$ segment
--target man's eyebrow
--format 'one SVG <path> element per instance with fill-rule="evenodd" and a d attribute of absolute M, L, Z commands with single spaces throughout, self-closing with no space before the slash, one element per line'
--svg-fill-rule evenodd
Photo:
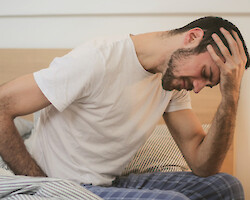
<path fill-rule="evenodd" d="M 210 65 L 210 76 L 209 79 L 211 83 L 213 78 L 213 73 Z"/>

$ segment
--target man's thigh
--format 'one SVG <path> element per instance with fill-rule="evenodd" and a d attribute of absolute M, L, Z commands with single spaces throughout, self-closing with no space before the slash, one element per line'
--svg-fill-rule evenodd
<path fill-rule="evenodd" d="M 120 188 L 137 189 L 145 189 L 152 190 L 156 189 L 166 191 L 174 191 L 182 194 L 190 199 L 195 200 L 202 200 L 200 199 L 209 200 L 217 200 L 215 199 L 224 200 L 231 200 L 235 199 L 240 200 L 244 199 L 244 195 L 242 186 L 240 182 L 234 177 L 230 175 L 222 173 L 207 177 L 199 177 L 190 172 L 170 172 L 164 173 L 159 172 L 159 173 L 136 174 L 132 174 L 126 177 L 119 177 L 114 181 L 113 186 Z"/>
<path fill-rule="evenodd" d="M 178 192 L 172 191 L 165 191 L 156 189 L 152 190 L 146 189 L 135 189 L 127 188 L 107 187 L 85 185 L 87 186 L 82 186 L 84 187 L 95 194 L 99 196 L 105 200 L 190 200 L 186 196 Z"/>

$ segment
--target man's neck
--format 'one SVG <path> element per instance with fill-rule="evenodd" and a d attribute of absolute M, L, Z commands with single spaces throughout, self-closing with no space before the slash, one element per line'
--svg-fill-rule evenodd
<path fill-rule="evenodd" d="M 173 42 L 176 40 L 175 36 L 168 36 L 167 32 L 151 32 L 153 33 L 148 33 L 136 35 L 131 35 L 131 38 L 134 44 L 137 56 L 139 61 L 144 68 L 146 70 L 152 73 L 164 73 L 167 67 L 168 62 L 172 53 L 176 48 L 177 47 L 178 49 L 178 42 Z"/>

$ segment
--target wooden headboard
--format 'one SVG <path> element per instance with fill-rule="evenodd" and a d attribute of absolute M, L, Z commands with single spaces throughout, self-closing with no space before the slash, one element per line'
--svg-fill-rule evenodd
<path fill-rule="evenodd" d="M 17 77 L 25 74 L 34 72 L 43 68 L 47 68 L 52 60 L 56 57 L 59 57 L 64 55 L 70 51 L 70 49 L 0 49 L 0 84 L 2 84 L 13 79 Z M 216 110 L 221 98 L 219 90 L 219 86 L 212 89 L 208 88 L 204 89 L 198 94 L 191 92 L 192 104 L 193 109 L 200 119 L 201 123 L 211 123 L 214 114 Z M 222 171 L 232 174 L 233 172 L 233 146 L 229 151 L 228 155 L 224 163 Z M 30 118 L 29 116 L 26 118 Z"/>

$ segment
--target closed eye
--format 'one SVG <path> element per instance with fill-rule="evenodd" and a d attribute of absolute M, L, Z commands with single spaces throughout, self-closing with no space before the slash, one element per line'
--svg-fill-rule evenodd
<path fill-rule="evenodd" d="M 213 73 L 210 65 L 210 76 L 209 79 L 211 83 L 213 79 Z"/>
<path fill-rule="evenodd" d="M 213 80 L 213 72 L 211 66 L 210 67 L 210 73 L 209 80 L 212 84 Z M 208 85 L 208 87 L 212 88 L 214 85 Z"/>
<path fill-rule="evenodd" d="M 202 76 L 205 80 L 206 79 L 208 78 L 206 74 L 205 67 L 205 65 L 202 70 Z"/>
<path fill-rule="evenodd" d="M 202 76 L 206 79 L 208 79 L 212 84 L 213 77 L 213 73 L 211 67 L 210 68 L 210 73 L 207 77 L 206 71 L 205 68 L 206 70 L 205 65 L 202 71 Z M 214 86 L 210 84 L 205 86 L 212 88 Z"/>

